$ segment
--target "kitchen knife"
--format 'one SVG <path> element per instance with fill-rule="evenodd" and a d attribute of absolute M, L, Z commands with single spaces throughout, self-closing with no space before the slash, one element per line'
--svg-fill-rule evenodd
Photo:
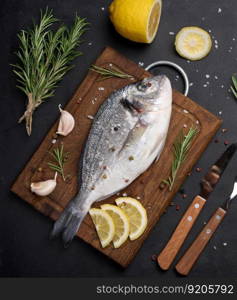
<path fill-rule="evenodd" d="M 167 244 L 157 258 L 158 265 L 164 270 L 168 270 L 187 236 L 191 229 L 196 219 L 197 218 L 211 193 L 214 189 L 230 160 L 237 149 L 237 144 L 231 144 L 227 149 L 210 169 L 206 175 L 201 181 L 201 190 L 200 194 L 196 196 L 184 215 L 176 228 Z"/>
<path fill-rule="evenodd" d="M 193 266 L 211 238 L 218 227 L 224 218 L 229 208 L 232 201 L 237 198 L 237 176 L 234 182 L 233 190 L 231 194 L 227 199 L 222 206 L 217 209 L 208 222 L 189 248 L 185 253 L 176 266 L 177 272 L 183 275 L 188 275 Z"/>

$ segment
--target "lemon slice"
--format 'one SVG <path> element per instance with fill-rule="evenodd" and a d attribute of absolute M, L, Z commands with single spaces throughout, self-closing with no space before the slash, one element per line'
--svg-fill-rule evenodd
<path fill-rule="evenodd" d="M 89 213 L 92 219 L 94 224 L 102 246 L 104 248 L 110 244 L 110 243 L 113 239 L 115 232 L 115 226 L 112 219 L 109 214 L 105 211 L 97 208 L 93 208 L 89 210 Z"/>
<path fill-rule="evenodd" d="M 130 230 L 128 217 L 126 215 L 123 211 L 123 210 L 118 207 L 114 205 L 108 204 L 103 204 L 105 205 L 101 205 L 101 209 L 109 214 L 113 220 L 115 227 L 115 234 L 113 240 L 113 244 L 115 248 L 119 248 L 127 239 L 129 235 L 129 230 Z"/>
<path fill-rule="evenodd" d="M 129 218 L 130 226 L 130 232 L 129 236 L 130 240 L 134 240 L 138 238 L 142 235 L 145 230 L 147 226 L 147 214 L 145 209 L 140 202 L 133 198 L 129 197 L 120 197 L 115 200 L 115 201 L 118 206 L 124 211 Z"/>
<path fill-rule="evenodd" d="M 162 0 L 114 0 L 111 4 L 109 8 L 110 18 L 117 32 L 127 39 L 137 42 L 144 43 L 151 43 L 154 39 L 157 32 L 160 20 L 162 5 Z"/>
<path fill-rule="evenodd" d="M 208 32 L 199 27 L 185 27 L 180 30 L 176 36 L 175 43 L 176 50 L 179 54 L 181 56 L 187 59 L 192 60 L 199 60 L 203 58 L 208 55 L 211 49 L 212 45 L 212 40 Z"/>

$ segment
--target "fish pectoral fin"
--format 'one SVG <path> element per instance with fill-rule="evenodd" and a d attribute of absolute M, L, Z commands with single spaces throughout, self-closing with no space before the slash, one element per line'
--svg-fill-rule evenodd
<path fill-rule="evenodd" d="M 127 137 L 127 138 L 123 144 L 123 145 L 120 150 L 119 153 L 121 153 L 125 147 L 129 147 L 129 145 L 133 145 L 139 142 L 141 138 L 144 134 L 147 128 L 146 126 L 142 126 L 138 121 L 139 126 L 137 125 L 131 130 Z"/>

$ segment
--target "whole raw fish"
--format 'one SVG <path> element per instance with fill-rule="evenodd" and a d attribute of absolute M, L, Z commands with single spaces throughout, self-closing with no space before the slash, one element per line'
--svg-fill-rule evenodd
<path fill-rule="evenodd" d="M 170 121 L 172 106 L 172 91 L 169 79 L 166 76 L 162 75 L 148 78 L 136 83 L 131 84 L 112 93 L 108 99 L 101 105 L 95 117 L 82 154 L 79 167 L 79 189 L 78 193 L 70 202 L 54 225 L 52 236 L 55 236 L 62 232 L 65 245 L 69 243 L 77 232 L 83 219 L 88 212 L 92 204 L 96 201 L 100 201 L 111 196 L 127 186 L 146 170 L 154 161 L 158 159 L 164 146 Z"/>

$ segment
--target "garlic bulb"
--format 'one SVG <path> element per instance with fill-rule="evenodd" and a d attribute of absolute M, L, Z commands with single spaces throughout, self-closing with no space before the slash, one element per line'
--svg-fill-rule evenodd
<path fill-rule="evenodd" d="M 67 136 L 73 129 L 75 125 L 75 121 L 73 116 L 68 112 L 64 110 L 61 109 L 61 104 L 58 106 L 61 113 L 61 116 L 59 122 L 58 128 L 56 134 L 64 136 Z"/>
<path fill-rule="evenodd" d="M 55 179 L 45 180 L 47 181 L 35 182 L 31 183 L 31 192 L 32 192 L 40 196 L 46 196 L 53 192 L 53 191 L 55 188 L 57 183 L 56 180 L 57 176 L 57 172 L 56 171 L 54 178 Z"/>

